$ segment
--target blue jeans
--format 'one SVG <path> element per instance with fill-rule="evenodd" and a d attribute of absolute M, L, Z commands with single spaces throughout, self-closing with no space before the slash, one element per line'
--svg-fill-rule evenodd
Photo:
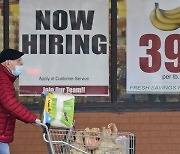
<path fill-rule="evenodd" d="M 8 143 L 4 143 L 0 142 L 0 154 L 10 154 L 9 148 L 9 144 Z"/>

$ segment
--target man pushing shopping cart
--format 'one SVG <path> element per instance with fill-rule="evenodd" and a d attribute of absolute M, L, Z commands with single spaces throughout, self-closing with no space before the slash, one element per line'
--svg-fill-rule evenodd
<path fill-rule="evenodd" d="M 52 154 L 135 154 L 134 147 L 134 135 L 129 132 L 119 132 L 115 124 L 111 123 L 106 127 L 102 127 L 102 129 L 98 128 L 87 128 L 83 130 L 75 130 L 74 123 L 74 106 L 75 98 L 73 95 L 69 94 L 51 92 L 47 92 L 49 93 L 43 94 L 43 106 L 41 115 L 42 123 L 38 123 L 43 127 L 44 131 L 43 137 L 46 142 L 49 148 L 49 153 Z"/>

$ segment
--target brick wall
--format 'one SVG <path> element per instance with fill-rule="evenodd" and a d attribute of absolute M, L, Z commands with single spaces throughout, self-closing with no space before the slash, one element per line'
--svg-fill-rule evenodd
<path fill-rule="evenodd" d="M 136 154 L 180 154 L 180 112 L 143 112 L 109 113 L 75 113 L 76 127 L 79 128 L 94 127 L 98 127 L 107 126 L 107 124 L 112 122 L 115 123 L 120 131 L 128 131 L 134 133 L 136 138 Z M 18 121 L 16 126 L 15 137 L 14 143 L 10 144 L 11 154 L 47 154 L 47 148 L 42 138 L 42 128 L 28 124 L 23 123 Z"/>

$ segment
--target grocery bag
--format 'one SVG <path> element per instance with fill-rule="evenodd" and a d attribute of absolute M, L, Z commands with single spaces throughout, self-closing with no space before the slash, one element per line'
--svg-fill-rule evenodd
<path fill-rule="evenodd" d="M 44 125 L 45 124 L 49 124 L 51 128 L 52 127 L 58 127 L 69 128 L 73 125 L 74 113 L 74 107 L 75 97 L 71 94 L 60 93 L 54 92 L 48 92 L 44 94 L 43 93 L 44 100 L 43 98 L 44 104 L 44 108 L 42 112 L 42 117 Z"/>

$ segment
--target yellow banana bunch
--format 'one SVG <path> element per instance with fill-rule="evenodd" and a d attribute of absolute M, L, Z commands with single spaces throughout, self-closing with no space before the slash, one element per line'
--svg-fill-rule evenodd
<path fill-rule="evenodd" d="M 155 8 L 151 11 L 150 16 L 150 20 L 153 26 L 160 30 L 166 31 L 170 31 L 178 29 L 180 26 L 180 7 L 178 7 L 174 9 L 168 10 L 164 10 L 159 8 L 159 4 L 157 3 L 155 3 Z"/>

